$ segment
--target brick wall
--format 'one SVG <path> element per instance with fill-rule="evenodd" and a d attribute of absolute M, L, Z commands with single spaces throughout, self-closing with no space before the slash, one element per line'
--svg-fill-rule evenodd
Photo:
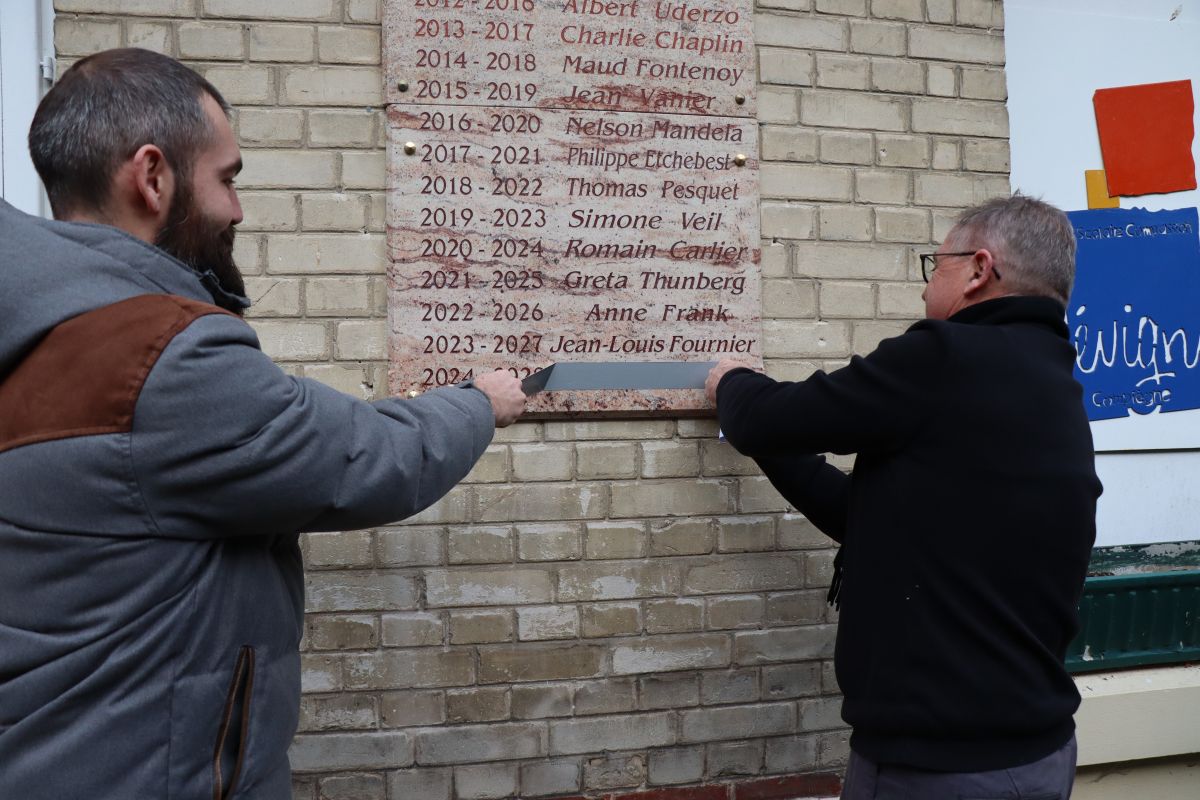
<path fill-rule="evenodd" d="M 603 421 L 523 423 L 502 432 L 468 480 L 432 509 L 394 529 L 307 535 L 308 603 L 300 732 L 293 753 L 297 799 L 394 800 L 618 794 L 715 783 L 705 792 L 652 794 L 676 798 L 783 797 L 836 792 L 836 779 L 788 777 L 839 772 L 849 752 L 831 660 L 836 616 L 823 604 L 833 553 L 824 537 L 785 505 L 750 463 L 716 440 L 712 421 Z M 755 29 L 759 44 L 765 356 L 772 375 L 795 380 L 869 350 L 922 315 L 920 270 L 914 253 L 940 241 L 958 208 L 1009 191 L 1002 4 L 991 0 L 760 0 Z M 380 0 L 57 0 L 56 42 L 61 68 L 80 55 L 121 44 L 147 47 L 179 57 L 212 79 L 233 105 L 247 168 L 239 180 L 246 216 L 237 244 L 264 349 L 287 369 L 363 398 L 379 397 L 385 382 L 384 126 L 381 115 Z"/>

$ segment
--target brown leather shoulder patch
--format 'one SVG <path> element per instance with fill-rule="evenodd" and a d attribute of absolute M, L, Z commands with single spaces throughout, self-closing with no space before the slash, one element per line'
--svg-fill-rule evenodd
<path fill-rule="evenodd" d="M 172 338 L 200 316 L 229 313 L 218 307 L 172 295 L 142 295 L 88 312 L 57 325 L 0 384 L 0 452 L 29 444 L 63 438 L 130 431 L 134 408 L 147 376 Z"/>

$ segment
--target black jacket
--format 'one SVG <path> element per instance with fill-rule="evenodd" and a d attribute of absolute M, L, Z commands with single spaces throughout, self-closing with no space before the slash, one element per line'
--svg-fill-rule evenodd
<path fill-rule="evenodd" d="M 1072 735 L 1079 696 L 1063 665 L 1066 648 L 1078 630 L 1077 606 L 1095 533 L 1095 506 L 1102 487 L 1095 473 L 1093 448 L 1061 305 L 1046 298 L 1010 297 L 975 304 L 945 321 L 923 321 L 842 369 L 797 383 L 780 383 L 748 370 L 731 371 L 718 386 L 719 417 L 725 436 L 740 452 L 754 457 L 783 496 L 843 547 L 836 667 L 853 749 L 876 762 L 955 772 L 1007 768 L 1034 761 L 1062 746 Z M 822 452 L 858 453 L 851 477 L 825 463 Z"/>

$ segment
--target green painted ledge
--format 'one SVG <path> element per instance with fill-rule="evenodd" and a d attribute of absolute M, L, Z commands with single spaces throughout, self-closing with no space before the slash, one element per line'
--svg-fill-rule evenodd
<path fill-rule="evenodd" d="M 1079 608 L 1081 630 L 1068 649 L 1066 663 L 1069 671 L 1075 673 L 1200 660 L 1200 542 L 1176 543 L 1099 548 L 1094 551 Z"/>

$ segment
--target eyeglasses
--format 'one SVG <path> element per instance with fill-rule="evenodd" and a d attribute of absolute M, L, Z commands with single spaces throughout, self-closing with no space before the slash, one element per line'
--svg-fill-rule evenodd
<path fill-rule="evenodd" d="M 941 257 L 960 256 L 973 256 L 978 250 L 971 251 L 942 253 L 918 253 L 921 264 L 922 272 L 922 276 L 925 283 L 929 283 L 930 275 L 937 269 L 937 258 Z M 997 280 L 1001 280 L 1001 274 L 993 267 L 992 272 Z"/>

